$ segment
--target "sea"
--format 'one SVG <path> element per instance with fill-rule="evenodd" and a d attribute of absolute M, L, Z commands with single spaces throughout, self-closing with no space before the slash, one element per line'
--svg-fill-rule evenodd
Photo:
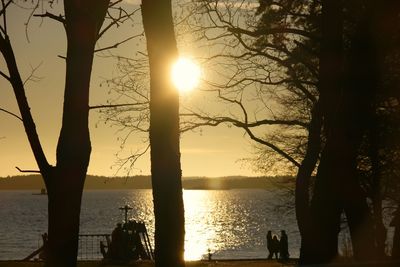
<path fill-rule="evenodd" d="M 232 190 L 184 190 L 183 194 L 185 210 L 185 260 L 198 260 L 207 258 L 210 251 L 213 259 L 251 259 L 267 257 L 266 234 L 269 229 L 279 237 L 280 230 L 285 230 L 289 239 L 289 252 L 291 257 L 299 257 L 300 237 L 295 218 L 294 209 L 289 196 L 282 191 L 276 190 L 248 189 Z M 42 245 L 41 235 L 47 230 L 47 197 L 30 191 L 0 191 L 0 260 L 18 260 L 24 258 Z M 118 222 L 122 222 L 124 218 L 124 212 L 118 208 L 128 205 L 133 208 L 128 214 L 128 218 L 145 222 L 148 231 L 151 243 L 154 244 L 154 220 L 152 196 L 151 190 L 142 189 L 138 190 L 85 191 L 83 196 L 80 225 L 80 234 L 84 235 L 93 234 L 110 234 Z M 79 250 L 83 250 L 87 244 L 80 244 Z M 97 241 L 90 245 L 98 247 Z"/>

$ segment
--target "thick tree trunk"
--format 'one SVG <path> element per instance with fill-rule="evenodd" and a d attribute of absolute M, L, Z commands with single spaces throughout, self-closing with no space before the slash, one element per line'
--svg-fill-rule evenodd
<path fill-rule="evenodd" d="M 48 178 L 46 182 L 49 198 L 48 242 L 49 246 L 46 262 L 46 267 L 66 267 L 76 266 L 78 245 L 79 225 L 81 202 L 82 193 L 91 151 L 91 147 L 88 124 L 89 108 L 89 90 L 95 44 L 109 4 L 109 0 L 98 0 L 84 1 L 75 0 L 64 2 L 66 21 L 65 27 L 68 41 L 66 63 L 66 77 L 62 125 L 57 148 L 57 165 L 50 175 L 44 173 Z"/>
<path fill-rule="evenodd" d="M 53 177 L 48 178 L 54 179 L 54 183 L 50 182 L 48 189 L 48 248 L 46 252 L 46 266 L 68 267 L 77 265 L 78 242 L 79 228 L 79 222 L 81 206 L 81 198 L 84 180 L 86 173 L 82 172 L 79 174 L 71 172 L 59 172 Z"/>
<path fill-rule="evenodd" d="M 337 159 L 334 149 L 335 144 L 330 144 L 328 140 L 322 153 L 320 162 L 317 173 L 313 197 L 311 203 L 311 220 L 313 221 L 312 246 L 308 251 L 312 251 L 311 258 L 304 260 L 308 263 L 328 263 L 334 260 L 338 254 L 338 234 L 340 230 L 340 217 L 342 210 L 341 200 L 338 194 L 339 190 L 339 185 L 336 179 L 338 172 L 334 170 L 337 169 L 336 161 Z"/>
<path fill-rule="evenodd" d="M 309 194 L 310 190 L 310 182 L 312 174 L 316 166 L 319 156 L 321 148 L 321 136 L 322 118 L 321 109 L 318 101 L 314 105 L 312 112 L 312 118 L 308 129 L 309 133 L 306 154 L 299 168 L 296 179 L 295 200 L 296 217 L 301 237 L 300 258 L 300 264 L 306 264 L 305 259 L 309 259 L 313 258 L 314 252 L 312 249 L 313 238 L 313 221 L 311 220 L 310 205 L 310 198 Z"/>
<path fill-rule="evenodd" d="M 378 260 L 378 255 L 374 237 L 374 225 L 370 209 L 368 206 L 365 193 L 362 189 L 358 179 L 357 162 L 357 157 L 360 151 L 361 144 L 370 129 L 375 127 L 373 118 L 376 93 L 379 77 L 379 70 L 377 64 L 377 54 L 375 42 L 372 36 L 372 24 L 374 10 L 373 6 L 367 6 L 357 25 L 354 33 L 351 37 L 351 47 L 349 51 L 348 76 L 347 85 L 346 89 L 343 93 L 343 99 L 342 109 L 344 110 L 342 119 L 344 123 L 346 141 L 343 152 L 347 155 L 348 159 L 344 164 L 345 178 L 343 184 L 342 192 L 344 201 L 344 208 L 351 233 L 354 257 L 358 261 Z M 380 190 L 378 187 L 374 190 Z"/>
<path fill-rule="evenodd" d="M 338 234 L 340 227 L 341 204 L 337 194 L 339 186 L 336 177 L 338 165 L 337 164 L 338 155 L 336 149 L 336 136 L 333 136 L 332 127 L 336 119 L 336 113 L 339 101 L 340 91 L 342 90 L 343 54 L 343 44 L 342 37 L 343 33 L 342 16 L 342 5 L 341 1 L 331 0 L 324 0 L 322 3 L 322 22 L 321 26 L 322 38 L 320 53 L 319 82 L 320 99 L 321 111 L 323 116 L 324 128 L 327 139 L 325 146 L 321 155 L 320 163 L 318 168 L 314 190 L 309 213 L 309 223 L 311 230 L 302 233 L 302 251 L 300 261 L 303 263 L 328 263 L 336 257 L 338 252 Z"/>
<path fill-rule="evenodd" d="M 175 37 L 172 17 L 171 2 L 164 0 L 143 0 L 142 5 L 142 11 L 143 23 L 147 42 L 150 70 L 150 134 L 151 156 L 151 165 L 155 221 L 155 258 L 157 267 L 166 266 L 175 267 L 184 266 L 184 212 L 182 192 L 179 139 L 179 96 L 171 81 L 170 72 L 172 64 L 177 58 L 178 54 Z"/>
<path fill-rule="evenodd" d="M 372 120 L 373 124 L 368 133 L 369 135 L 369 157 L 371 161 L 372 177 L 372 189 L 373 223 L 374 230 L 373 235 L 374 241 L 376 248 L 376 255 L 378 260 L 383 260 L 385 257 L 385 244 L 387 231 L 383 223 L 382 205 L 381 182 L 381 168 L 379 156 L 378 145 L 378 131 L 377 127 L 378 123 L 376 118 L 374 115 L 371 120 Z"/>

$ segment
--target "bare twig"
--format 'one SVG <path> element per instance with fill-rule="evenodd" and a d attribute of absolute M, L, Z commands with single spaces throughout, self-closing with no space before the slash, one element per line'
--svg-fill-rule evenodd
<path fill-rule="evenodd" d="M 39 6 L 40 1 L 38 1 L 36 5 L 32 10 L 28 18 L 26 23 L 25 24 L 25 35 L 28 42 L 29 44 L 30 42 L 30 41 L 28 33 L 28 25 L 32 17 L 33 17 L 36 10 Z"/>
<path fill-rule="evenodd" d="M 1 28 L 2 31 L 5 36 L 7 35 L 7 26 L 6 11 L 7 7 L 12 3 L 12 0 L 9 0 L 6 4 L 4 0 L 1 0 L 2 4 L 2 10 L 0 12 L 0 17 L 2 14 L 3 18 L 3 24 Z"/>
<path fill-rule="evenodd" d="M 2 111 L 20 120 L 20 121 L 24 121 L 23 120 L 21 117 L 14 113 L 9 111 L 2 108 L 0 108 L 0 111 Z"/>
<path fill-rule="evenodd" d="M 119 17 L 115 18 L 111 15 L 110 11 L 107 12 L 108 16 L 108 19 L 112 20 L 111 22 L 100 31 L 97 37 L 97 39 L 100 39 L 108 30 L 114 26 L 119 26 L 119 24 L 131 18 L 134 14 L 140 10 L 140 8 L 136 9 L 130 13 L 128 13 L 124 10 L 121 8 L 114 7 L 116 4 L 120 2 L 121 1 L 118 1 L 114 3 L 113 2 L 111 6 L 110 4 L 109 10 L 114 9 L 112 10 L 117 10 L 118 14 L 118 16 Z"/>
<path fill-rule="evenodd" d="M 90 110 L 94 109 L 111 108 L 121 107 L 132 106 L 140 106 L 148 104 L 146 103 L 132 103 L 130 104 L 125 104 L 103 105 L 90 106 L 89 108 Z"/>
<path fill-rule="evenodd" d="M 97 49 L 94 51 L 95 53 L 107 50 L 116 48 L 120 45 L 127 42 L 132 39 L 140 36 L 143 36 L 143 33 L 139 34 L 134 36 L 132 36 L 121 41 L 116 43 L 113 45 L 106 47 Z"/>
<path fill-rule="evenodd" d="M 32 67 L 31 65 L 31 72 L 29 76 L 27 77 L 23 83 L 24 87 L 25 85 L 28 81 L 30 81 L 37 82 L 41 80 L 43 78 L 34 75 L 34 74 L 38 68 L 42 65 L 43 62 L 40 63 L 40 64 L 35 67 Z"/>
<path fill-rule="evenodd" d="M 267 29 L 252 31 L 247 30 L 237 27 L 229 27 L 226 29 L 230 32 L 237 34 L 244 34 L 253 37 L 262 37 L 260 36 L 279 34 L 281 33 L 294 34 L 298 35 L 312 39 L 317 39 L 317 37 L 310 33 L 306 31 L 300 29 L 292 28 L 285 28 L 281 27 L 279 28 L 271 29 L 265 30 Z"/>
<path fill-rule="evenodd" d="M 36 17 L 40 17 L 44 18 L 46 17 L 52 19 L 61 23 L 65 26 L 65 20 L 64 16 L 61 15 L 61 14 L 57 16 L 57 15 L 51 13 L 46 11 L 46 13 L 42 14 L 35 14 L 32 16 Z"/>
<path fill-rule="evenodd" d="M 23 170 L 16 166 L 15 168 L 20 172 L 23 173 L 42 173 L 38 170 Z"/>
<path fill-rule="evenodd" d="M 131 153 L 131 155 L 125 158 L 118 158 L 118 160 L 116 164 L 117 165 L 119 166 L 114 175 L 116 176 L 124 167 L 125 166 L 129 163 L 128 171 L 128 175 L 129 175 L 129 171 L 133 168 L 138 159 L 139 159 L 148 152 L 150 148 L 150 144 L 148 144 L 145 149 L 144 149 L 141 151 L 136 151 L 135 153 Z"/>

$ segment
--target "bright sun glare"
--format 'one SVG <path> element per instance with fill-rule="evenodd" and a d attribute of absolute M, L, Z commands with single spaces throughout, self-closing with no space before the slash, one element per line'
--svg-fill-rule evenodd
<path fill-rule="evenodd" d="M 187 58 L 179 58 L 172 67 L 172 73 L 171 71 L 172 80 L 177 89 L 181 92 L 185 92 L 189 91 L 193 89 L 198 85 L 200 78 L 201 73 L 200 68 L 196 63 L 191 60 Z"/>

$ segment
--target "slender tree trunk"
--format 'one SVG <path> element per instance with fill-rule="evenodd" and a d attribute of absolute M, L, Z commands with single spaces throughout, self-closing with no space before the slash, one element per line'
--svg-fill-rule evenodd
<path fill-rule="evenodd" d="M 172 64 L 178 55 L 172 17 L 171 2 L 166 0 L 143 0 L 142 5 L 142 11 L 143 23 L 147 42 L 150 70 L 150 134 L 151 156 L 151 165 L 155 221 L 155 258 L 157 267 L 166 266 L 175 267 L 184 266 L 184 211 L 182 194 L 181 175 L 179 138 L 179 96 L 171 81 L 170 72 Z"/>

